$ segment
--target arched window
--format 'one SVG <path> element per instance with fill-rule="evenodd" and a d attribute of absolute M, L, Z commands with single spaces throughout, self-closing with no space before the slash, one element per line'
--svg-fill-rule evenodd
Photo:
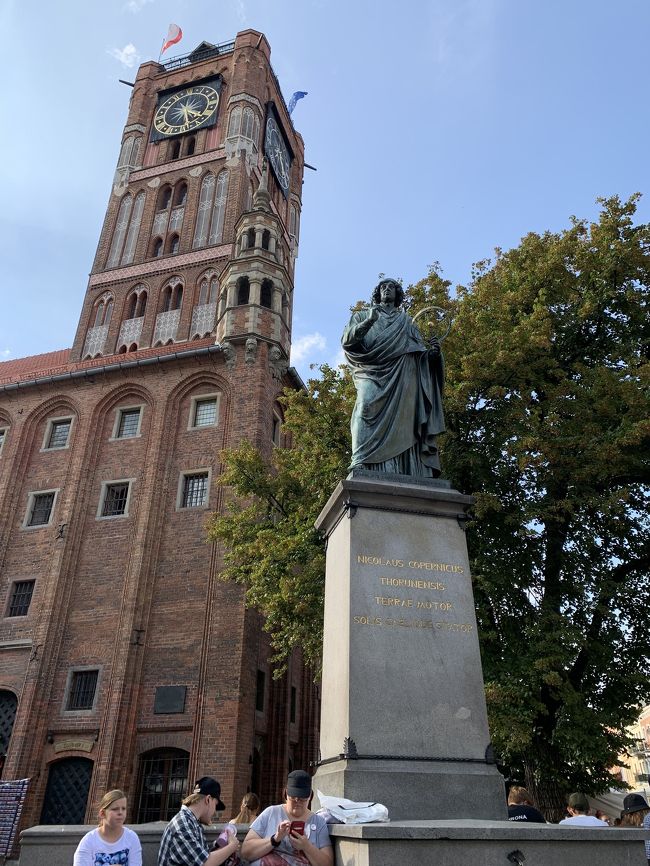
<path fill-rule="evenodd" d="M 175 160 L 179 158 L 180 154 L 181 147 L 181 143 L 180 139 L 176 139 L 171 142 L 170 153 L 170 159 Z"/>
<path fill-rule="evenodd" d="M 50 764 L 40 824 L 84 824 L 85 815 L 93 767 L 93 762 L 87 758 L 74 757 L 63 759 Z"/>
<path fill-rule="evenodd" d="M 176 233 L 170 236 L 168 243 L 168 252 L 171 254 L 177 254 L 179 250 L 180 240 L 179 236 Z"/>
<path fill-rule="evenodd" d="M 157 207 L 157 211 L 161 211 L 166 210 L 169 206 L 171 201 L 172 193 L 172 189 L 170 185 L 165 185 L 160 191 L 158 197 Z"/>
<path fill-rule="evenodd" d="M 15 694 L 7 690 L 0 690 L 0 755 L 6 754 L 11 737 L 17 709 L 17 698 Z"/>
<path fill-rule="evenodd" d="M 128 300 L 127 306 L 126 319 L 131 319 L 135 318 L 137 304 L 138 298 L 137 293 L 134 292 Z"/>
<path fill-rule="evenodd" d="M 199 305 L 202 305 L 216 302 L 218 294 L 218 281 L 216 277 L 209 278 L 205 276 L 201 281 L 200 285 L 199 300 Z"/>
<path fill-rule="evenodd" d="M 231 112 L 229 122 L 228 133 L 228 137 L 234 137 L 240 134 L 242 114 L 242 106 L 235 106 Z"/>
<path fill-rule="evenodd" d="M 163 253 L 163 242 L 162 238 L 156 238 L 153 243 L 152 250 L 152 257 L 160 257 Z"/>
<path fill-rule="evenodd" d="M 124 141 L 122 145 L 118 162 L 118 168 L 133 168 L 139 165 L 138 161 L 141 142 L 141 136 L 129 136 Z"/>
<path fill-rule="evenodd" d="M 261 287 L 260 302 L 263 307 L 272 308 L 273 283 L 270 280 L 266 279 L 262 281 Z"/>
<path fill-rule="evenodd" d="M 197 219 L 193 244 L 194 249 L 218 243 L 222 237 L 227 197 L 228 179 L 228 171 L 224 168 L 215 179 L 214 174 L 208 173 L 204 178 L 201 186 Z"/>
<path fill-rule="evenodd" d="M 289 234 L 297 239 L 298 235 L 299 221 L 297 208 L 292 204 L 290 207 L 290 215 Z"/>
<path fill-rule="evenodd" d="M 144 823 L 159 821 L 168 821 L 179 811 L 182 799 L 186 792 L 189 766 L 189 753 L 179 749 L 159 749 L 144 753 L 140 758 L 135 803 L 135 823 Z"/>
<path fill-rule="evenodd" d="M 269 230 L 265 229 L 262 233 L 262 249 L 267 250 L 269 249 L 270 239 L 271 235 Z"/>
<path fill-rule="evenodd" d="M 174 205 L 175 207 L 184 205 L 186 201 L 188 188 L 187 183 L 183 182 L 177 185 L 174 191 Z"/>
<path fill-rule="evenodd" d="M 246 248 L 254 248 L 255 244 L 255 232 L 254 228 L 250 228 L 247 230 L 246 237 L 247 237 Z"/>
<path fill-rule="evenodd" d="M 123 199 L 120 206 L 107 262 L 107 267 L 128 264 L 133 261 L 145 200 L 145 194 L 143 190 L 136 196 L 135 201 L 127 194 Z"/>
<path fill-rule="evenodd" d="M 187 140 L 185 152 L 185 156 L 190 156 L 194 154 L 196 144 L 196 140 L 194 136 L 190 136 Z"/>
<path fill-rule="evenodd" d="M 245 208 L 246 211 L 251 211 L 252 207 L 254 192 L 252 184 L 247 189 Z"/>
<path fill-rule="evenodd" d="M 139 294 L 137 307 L 136 312 L 136 317 L 144 317 L 146 310 L 147 300 L 148 294 L 146 289 Z"/>
<path fill-rule="evenodd" d="M 257 146 L 260 125 L 258 116 L 251 107 L 245 107 L 243 110 L 241 128 L 241 134 L 243 137 L 253 141 L 254 145 Z"/>
<path fill-rule="evenodd" d="M 248 277 L 239 277 L 237 284 L 237 305 L 244 305 L 249 303 L 250 289 L 250 285 Z"/>
<path fill-rule="evenodd" d="M 113 307 L 113 299 L 110 297 L 100 300 L 97 306 L 94 321 L 94 327 L 98 327 L 104 325 L 109 325 Z"/>

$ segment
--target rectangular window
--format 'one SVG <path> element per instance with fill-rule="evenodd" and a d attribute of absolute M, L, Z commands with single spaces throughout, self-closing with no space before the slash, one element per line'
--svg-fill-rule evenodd
<path fill-rule="evenodd" d="M 16 581 L 13 585 L 7 616 L 11 617 L 24 616 L 28 613 L 33 593 L 35 580 L 27 580 L 25 581 Z"/>
<path fill-rule="evenodd" d="M 30 494 L 30 500 L 28 506 L 28 515 L 26 525 L 30 527 L 48 525 L 50 521 L 56 494 L 55 491 Z"/>
<path fill-rule="evenodd" d="M 278 446 L 280 445 L 280 441 L 281 423 L 280 419 L 274 414 L 273 416 L 272 429 L 272 440 L 275 445 Z"/>
<path fill-rule="evenodd" d="M 109 483 L 105 486 L 103 502 L 101 513 L 101 517 L 109 517 L 122 515 L 126 514 L 130 483 L 129 481 L 116 483 Z"/>
<path fill-rule="evenodd" d="M 93 670 L 73 671 L 71 677 L 66 706 L 66 710 L 70 711 L 75 710 L 88 710 L 93 708 L 99 670 Z"/>
<path fill-rule="evenodd" d="M 68 419 L 62 419 L 50 422 L 45 448 L 46 450 L 55 449 L 61 449 L 67 447 L 72 421 L 69 417 Z"/>
<path fill-rule="evenodd" d="M 211 397 L 203 399 L 195 399 L 193 407 L 192 426 L 196 428 L 199 427 L 214 426 L 217 421 L 217 397 Z"/>
<path fill-rule="evenodd" d="M 118 423 L 115 438 L 129 438 L 139 436 L 140 420 L 141 412 L 140 408 L 120 410 Z"/>
<path fill-rule="evenodd" d="M 260 712 L 264 712 L 265 700 L 265 672 L 258 669 L 256 683 L 256 698 L 255 702 L 256 710 Z"/>
<path fill-rule="evenodd" d="M 183 478 L 183 483 L 181 503 L 181 508 L 186 508 L 201 507 L 207 503 L 208 483 L 209 474 L 206 470 L 205 472 L 186 474 Z"/>
<path fill-rule="evenodd" d="M 7 428 L 0 428 L 0 455 L 2 452 L 3 446 L 6 439 L 7 432 Z"/>

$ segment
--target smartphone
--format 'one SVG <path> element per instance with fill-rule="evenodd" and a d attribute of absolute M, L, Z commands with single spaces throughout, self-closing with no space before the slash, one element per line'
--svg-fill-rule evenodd
<path fill-rule="evenodd" d="M 298 835 L 304 835 L 304 831 L 305 821 L 292 821 L 290 825 L 290 833 L 295 833 Z"/>

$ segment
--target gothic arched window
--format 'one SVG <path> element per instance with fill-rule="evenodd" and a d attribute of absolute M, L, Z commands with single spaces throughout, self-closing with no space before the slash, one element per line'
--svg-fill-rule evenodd
<path fill-rule="evenodd" d="M 228 171 L 224 168 L 216 178 L 213 174 L 209 173 L 205 176 L 201 185 L 198 211 L 193 244 L 194 249 L 218 243 L 222 237 L 227 197 L 228 181 Z"/>
<path fill-rule="evenodd" d="M 237 305 L 244 305 L 249 303 L 250 286 L 248 277 L 239 277 L 237 284 Z"/>
<path fill-rule="evenodd" d="M 260 302 L 263 307 L 272 308 L 273 283 L 268 279 L 264 279 L 261 285 Z"/>

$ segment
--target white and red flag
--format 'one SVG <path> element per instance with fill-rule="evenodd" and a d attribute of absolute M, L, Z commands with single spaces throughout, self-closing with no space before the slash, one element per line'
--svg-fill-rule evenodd
<path fill-rule="evenodd" d="M 177 24 L 170 24 L 166 40 L 163 43 L 161 51 L 161 55 L 171 46 L 179 42 L 182 38 L 182 30 Z"/>

